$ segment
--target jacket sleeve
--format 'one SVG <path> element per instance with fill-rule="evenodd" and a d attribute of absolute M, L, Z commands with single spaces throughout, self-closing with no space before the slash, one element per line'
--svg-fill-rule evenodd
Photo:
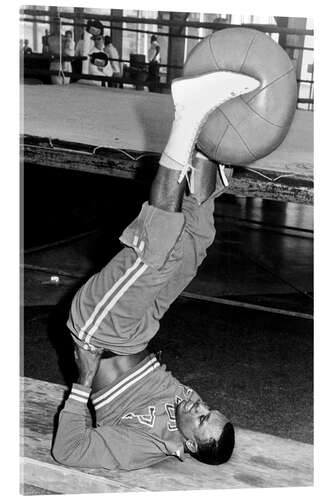
<path fill-rule="evenodd" d="M 112 470 L 119 468 L 129 470 L 145 467 L 162 460 L 168 456 L 147 436 L 130 428 L 125 425 L 105 426 L 94 428 L 87 423 L 87 404 L 91 390 L 78 384 L 73 384 L 71 392 L 59 416 L 59 423 L 52 451 L 52 455 L 56 461 L 64 465 L 80 467 L 101 468 Z"/>

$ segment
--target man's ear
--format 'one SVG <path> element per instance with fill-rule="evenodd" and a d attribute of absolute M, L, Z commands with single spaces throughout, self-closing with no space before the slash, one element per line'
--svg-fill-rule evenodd
<path fill-rule="evenodd" d="M 198 448 L 197 443 L 195 440 L 187 439 L 189 440 L 186 440 L 185 444 L 188 450 L 192 453 L 196 453 Z"/>

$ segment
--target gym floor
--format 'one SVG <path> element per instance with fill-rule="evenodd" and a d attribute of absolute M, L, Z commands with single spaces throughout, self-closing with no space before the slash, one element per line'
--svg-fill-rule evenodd
<path fill-rule="evenodd" d="M 162 358 L 172 372 L 183 382 L 194 387 L 209 404 L 221 408 L 238 426 L 308 443 L 313 443 L 313 323 L 308 317 L 312 314 L 313 268 L 313 207 L 254 199 L 237 198 L 226 193 L 218 201 L 216 207 L 217 236 L 197 277 L 187 291 L 197 294 L 237 301 L 240 306 L 249 303 L 266 307 L 264 311 L 180 297 L 172 306 L 162 321 L 161 328 L 151 345 L 151 350 L 162 350 Z M 22 375 L 58 383 L 69 384 L 75 375 L 70 338 L 64 326 L 70 300 L 81 282 L 102 266 L 119 248 L 117 238 L 123 228 L 136 214 L 148 191 L 148 187 L 129 181 L 106 177 L 26 165 L 24 176 L 24 220 L 25 274 L 24 307 L 22 311 Z M 56 285 L 50 281 L 50 275 L 58 273 L 61 281 Z M 277 309 L 292 312 L 288 314 L 276 314 Z"/>

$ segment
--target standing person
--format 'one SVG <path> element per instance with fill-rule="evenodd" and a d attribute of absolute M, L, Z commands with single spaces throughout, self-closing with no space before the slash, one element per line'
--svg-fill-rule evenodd
<path fill-rule="evenodd" d="M 82 34 L 79 41 L 77 43 L 75 47 L 75 56 L 79 57 L 83 57 L 85 40 L 84 41 L 85 35 L 83 32 Z M 90 36 L 89 39 L 92 46 L 92 41 Z"/>
<path fill-rule="evenodd" d="M 30 55 L 32 54 L 32 50 L 30 46 L 29 45 L 29 41 L 30 40 L 26 39 L 24 41 L 23 51 L 24 55 Z"/>
<path fill-rule="evenodd" d="M 89 65 L 88 70 L 90 75 L 104 76 L 111 77 L 113 73 L 111 65 L 109 58 L 104 49 L 104 40 L 102 35 L 98 35 L 93 37 L 93 46 L 89 54 Z M 102 86 L 103 81 L 95 80 L 85 80 L 84 84 L 85 83 L 93 85 Z"/>
<path fill-rule="evenodd" d="M 60 31 L 60 18 L 57 18 L 54 22 L 53 28 L 51 33 L 48 37 L 48 52 L 52 59 L 49 67 L 50 71 L 57 71 L 57 74 L 51 74 L 51 83 L 60 85 L 70 84 L 70 76 L 65 76 L 64 72 L 72 72 L 71 61 L 64 60 L 64 56 L 74 56 L 74 43 L 72 39 L 72 31 L 66 31 L 64 37 Z"/>
<path fill-rule="evenodd" d="M 83 32 L 81 39 L 76 45 L 75 54 L 76 56 L 86 58 L 82 62 L 82 74 L 89 74 L 89 55 L 94 47 L 93 37 L 99 36 L 103 36 L 104 27 L 102 23 L 98 20 L 90 19 L 87 23 L 86 27 Z"/>
<path fill-rule="evenodd" d="M 158 42 L 158 39 L 156 35 L 152 35 L 150 40 L 151 44 L 148 51 L 148 62 L 151 63 L 160 63 L 161 61 L 160 46 Z"/>
<path fill-rule="evenodd" d="M 42 54 L 47 55 L 49 51 L 48 42 L 49 33 L 48 29 L 45 29 L 44 35 L 42 37 Z"/>
<path fill-rule="evenodd" d="M 72 32 L 68 29 L 65 33 L 64 41 L 63 46 L 63 56 L 74 57 L 75 53 L 75 44 L 72 37 Z M 63 70 L 63 71 L 72 73 L 72 62 L 69 60 L 64 60 L 62 64 Z M 65 84 L 71 83 L 70 82 L 71 77 L 65 77 L 64 85 Z"/>
<path fill-rule="evenodd" d="M 151 35 L 151 43 L 150 47 L 148 51 L 148 71 L 149 89 L 151 92 L 155 92 L 157 90 L 159 81 L 159 66 L 161 61 L 160 46 L 156 35 Z"/>
<path fill-rule="evenodd" d="M 48 37 L 48 52 L 50 57 L 51 55 L 51 60 L 49 68 L 50 71 L 54 71 L 58 72 L 50 76 L 52 84 L 62 85 L 65 83 L 67 83 L 66 78 L 63 73 L 63 68 L 61 60 L 63 54 L 64 42 L 63 37 L 60 32 L 60 18 L 56 18 L 53 22 L 50 35 Z"/>
<path fill-rule="evenodd" d="M 75 44 L 73 40 L 72 33 L 72 31 L 68 30 L 66 32 L 65 30 L 64 45 L 64 54 L 69 56 L 74 57 L 75 51 Z"/>
<path fill-rule="evenodd" d="M 111 68 L 112 66 L 113 76 L 121 77 L 121 71 L 119 59 L 119 54 L 115 46 L 112 44 L 110 36 L 105 35 L 104 40 L 104 50 L 105 52 L 108 56 L 110 60 Z"/>
<path fill-rule="evenodd" d="M 223 102 L 255 89 L 260 83 L 253 78 L 234 73 L 219 71 L 194 77 L 175 80 L 172 85 L 172 95 L 175 106 L 175 118 L 167 144 L 162 154 L 158 171 L 151 188 L 149 199 L 142 207 L 140 214 L 125 230 L 120 239 L 125 246 L 104 269 L 89 279 L 74 297 L 68 323 L 75 346 L 75 357 L 79 372 L 79 380 L 74 384 L 59 418 L 59 424 L 53 447 L 53 455 L 58 462 L 72 466 L 132 469 L 143 468 L 171 457 L 183 460 L 188 453 L 202 462 L 216 465 L 226 462 L 231 456 L 234 445 L 234 427 L 219 410 L 211 410 L 194 390 L 179 382 L 154 355 L 147 352 L 148 343 L 158 330 L 160 321 L 167 309 L 194 277 L 215 235 L 213 212 L 215 198 L 224 190 L 219 179 L 216 184 L 216 169 L 194 149 L 200 128 L 210 112 Z M 96 415 L 97 427 L 93 429 L 86 421 L 86 406 L 91 392 Z M 199 168 L 204 173 L 193 184 L 193 177 Z M 190 187 L 190 194 L 185 196 L 186 178 Z"/>

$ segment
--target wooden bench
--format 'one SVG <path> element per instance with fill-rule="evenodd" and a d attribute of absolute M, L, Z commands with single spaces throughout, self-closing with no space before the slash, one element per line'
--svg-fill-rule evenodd
<path fill-rule="evenodd" d="M 108 89 L 79 84 L 61 86 L 53 85 L 32 86 L 24 85 L 24 128 L 22 132 L 24 139 L 23 157 L 26 163 L 44 166 L 78 170 L 133 179 L 141 172 L 148 170 L 149 156 L 144 163 L 134 161 L 128 156 L 119 153 L 119 149 L 134 153 L 137 158 L 141 153 L 153 155 L 155 167 L 167 141 L 174 115 L 171 95 L 118 89 Z M 239 164 L 235 169 L 234 178 L 230 191 L 237 195 L 258 197 L 313 204 L 313 113 L 298 110 L 286 138 L 280 146 L 268 156 L 249 165 L 250 170 Z"/>
<path fill-rule="evenodd" d="M 208 466 L 189 458 L 183 463 L 171 459 L 146 469 L 131 471 L 109 471 L 96 469 L 70 468 L 57 464 L 50 454 L 51 445 L 54 428 L 54 417 L 63 399 L 67 389 L 63 386 L 29 378 L 21 378 L 21 492 L 50 493 L 63 493 L 68 494 L 77 493 L 163 491 L 209 489 L 221 489 L 257 487 L 295 487 L 313 485 L 313 446 L 291 440 L 283 439 L 270 435 L 236 428 L 236 447 L 231 460 L 226 464 L 219 466 Z"/>

